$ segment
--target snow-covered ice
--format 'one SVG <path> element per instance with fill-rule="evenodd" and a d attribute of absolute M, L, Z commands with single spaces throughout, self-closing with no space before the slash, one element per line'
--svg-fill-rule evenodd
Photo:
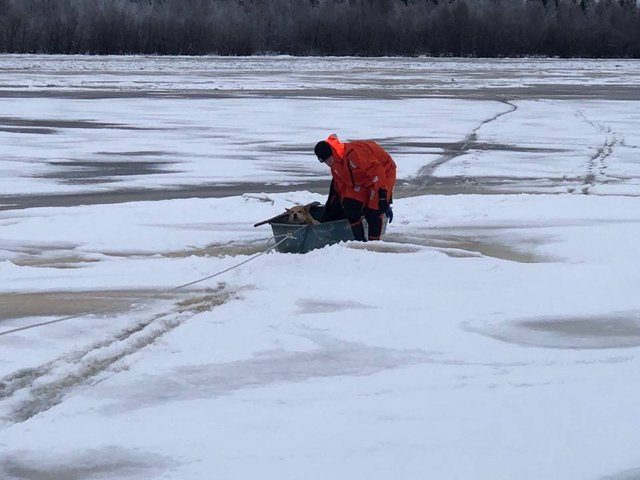
<path fill-rule="evenodd" d="M 640 473 L 640 448 L 637 370 L 640 366 L 639 238 L 640 234 L 640 98 L 618 98 L 640 79 L 640 61 L 365 59 L 0 56 L 0 99 L 0 280 L 0 479 L 385 479 L 633 479 Z M 344 138 L 376 138 L 393 153 L 400 171 L 394 217 L 383 242 L 338 244 L 302 255 L 265 252 L 273 243 L 269 226 L 252 226 L 294 204 L 323 201 L 330 177 L 311 152 L 314 143 L 332 131 Z M 223 185 L 238 189 L 230 196 L 84 203 L 82 196 Z M 78 195 L 70 207 L 49 202 L 52 195 Z M 67 317 L 66 321 L 4 335 L 9 330 Z M 573 88 L 572 96 L 547 95 L 561 84 Z M 179 286 L 223 272 L 195 285 Z M 525 96 L 523 85 L 539 88 Z"/>

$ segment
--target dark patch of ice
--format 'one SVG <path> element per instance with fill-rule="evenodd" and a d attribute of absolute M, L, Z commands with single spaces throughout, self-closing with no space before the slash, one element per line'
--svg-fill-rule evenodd
<path fill-rule="evenodd" d="M 72 455 L 48 458 L 40 452 L 32 452 L 18 451 L 0 456 L 0 477 L 4 480 L 83 480 L 113 478 L 123 479 L 130 478 L 153 478 L 173 463 L 170 459 L 156 454 L 148 453 L 138 453 L 134 454 L 122 448 L 114 446 L 97 450 L 88 450 Z"/>

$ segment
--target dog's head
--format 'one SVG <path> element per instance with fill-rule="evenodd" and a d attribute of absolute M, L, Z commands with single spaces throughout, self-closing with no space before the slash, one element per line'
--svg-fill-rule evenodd
<path fill-rule="evenodd" d="M 308 207 L 299 205 L 291 208 L 287 208 L 286 212 L 288 215 L 288 223 L 302 224 L 309 223 L 313 223 L 313 218 L 310 213 Z"/>

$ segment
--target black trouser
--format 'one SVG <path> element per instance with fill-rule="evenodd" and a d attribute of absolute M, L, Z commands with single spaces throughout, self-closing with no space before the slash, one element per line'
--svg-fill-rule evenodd
<path fill-rule="evenodd" d="M 349 221 L 352 229 L 355 240 L 362 241 L 366 241 L 362 219 L 363 215 L 366 220 L 368 225 L 368 240 L 380 240 L 383 223 L 382 216 L 378 210 L 371 209 L 367 207 L 360 201 L 350 198 L 344 198 L 342 201 L 342 206 L 346 217 Z"/>
<path fill-rule="evenodd" d="M 368 208 L 361 202 L 352 198 L 348 198 L 341 199 L 335 190 L 334 182 L 332 180 L 328 198 L 322 218 L 320 222 L 326 222 L 345 219 L 349 220 L 355 240 L 362 241 L 366 241 L 362 219 L 363 215 L 367 221 L 368 227 L 368 240 L 380 240 L 383 224 L 383 219 L 380 211 Z"/>

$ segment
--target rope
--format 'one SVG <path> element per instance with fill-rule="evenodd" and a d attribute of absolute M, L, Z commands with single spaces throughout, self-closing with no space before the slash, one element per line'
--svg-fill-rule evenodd
<path fill-rule="evenodd" d="M 72 319 L 79 318 L 90 315 L 96 313 L 100 313 L 97 311 L 90 311 L 84 313 L 65 317 L 53 320 L 30 325 L 12 329 L 6 331 L 0 332 L 0 336 L 6 335 L 24 330 L 26 330 L 42 326 L 44 326 Z"/>
<path fill-rule="evenodd" d="M 164 290 L 149 298 L 154 298 L 164 293 L 171 292 L 202 282 L 223 274 L 250 262 L 255 259 L 274 249 L 302 229 L 308 227 L 305 225 L 283 236 L 284 238 L 247 259 L 240 262 L 218 272 L 181 285 Z M 53 324 L 65 321 L 79 318 L 98 313 L 105 313 L 108 311 L 96 309 L 79 314 L 72 315 L 52 320 L 15 328 L 0 332 L 0 336 L 2 336 L 26 330 Z M 267 242 L 280 236 L 280 235 L 270 237 Z"/>
<path fill-rule="evenodd" d="M 207 280 L 215 277 L 246 264 L 264 254 L 272 250 L 289 238 L 300 229 L 298 229 L 293 232 L 288 233 L 283 239 L 273 245 L 268 247 L 264 250 L 241 262 L 218 272 L 196 280 L 174 287 L 170 289 L 166 290 L 166 292 L 170 292 L 196 284 Z M 277 236 L 272 236 L 268 241 L 269 241 Z"/>

